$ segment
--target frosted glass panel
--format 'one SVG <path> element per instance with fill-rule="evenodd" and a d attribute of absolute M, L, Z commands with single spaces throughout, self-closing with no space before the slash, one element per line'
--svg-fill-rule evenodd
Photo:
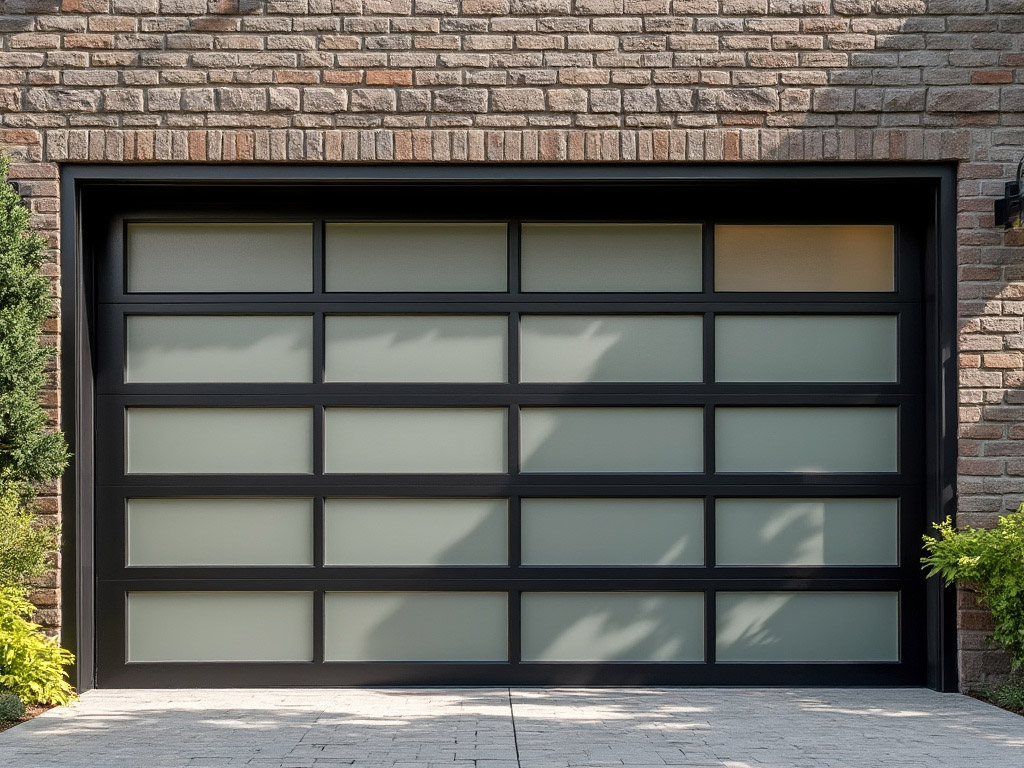
<path fill-rule="evenodd" d="M 312 501 L 308 499 L 266 498 L 153 498 L 128 500 L 127 509 L 127 561 L 130 566 L 246 566 L 312 565 Z"/>
<path fill-rule="evenodd" d="M 898 503 L 896 499 L 827 498 L 815 499 L 720 499 L 716 503 L 716 544 L 718 565 L 825 566 L 898 565 Z"/>
<path fill-rule="evenodd" d="M 522 656 L 524 661 L 565 662 L 663 662 L 704 661 L 703 621 L 703 595 L 698 593 L 634 592 L 564 593 L 523 593 L 522 598 Z"/>
<path fill-rule="evenodd" d="M 801 407 L 741 408 L 719 407 L 716 411 L 716 467 L 719 472 L 897 472 L 897 409 L 892 407 Z"/>
<path fill-rule="evenodd" d="M 133 382 L 311 382 L 313 365 L 312 342 L 312 318 L 292 316 L 160 316 L 139 315 L 127 317 L 127 358 L 126 381 Z"/>
<path fill-rule="evenodd" d="M 610 224 L 589 223 L 550 224 L 531 223 L 521 225 L 522 290 L 539 292 L 655 292 L 700 291 L 702 277 L 702 229 L 698 224 Z"/>
<path fill-rule="evenodd" d="M 325 599 L 325 652 L 327 661 L 396 661 L 503 662 L 508 660 L 507 617 L 507 597 L 505 593 L 483 592 L 328 592 Z"/>
<path fill-rule="evenodd" d="M 722 662 L 894 662 L 899 660 L 899 598 L 896 592 L 718 592 L 717 597 L 717 661 Z"/>
<path fill-rule="evenodd" d="M 507 417 L 505 408 L 329 408 L 326 412 L 326 439 L 325 462 L 327 472 L 358 473 L 498 473 L 506 471 Z"/>
<path fill-rule="evenodd" d="M 521 318 L 521 349 L 522 363 L 521 382 L 693 382 L 702 380 L 702 319 L 698 316 L 641 315 L 631 316 L 560 316 L 528 315 Z"/>
<path fill-rule="evenodd" d="M 128 291 L 133 292 L 308 292 L 312 291 L 313 228 L 311 223 L 132 223 L 127 226 L 127 255 Z"/>
<path fill-rule="evenodd" d="M 701 472 L 703 463 L 702 450 L 703 413 L 701 408 L 529 407 L 521 409 L 521 434 L 522 470 L 526 472 Z"/>
<path fill-rule="evenodd" d="M 895 382 L 897 378 L 897 324 L 895 316 L 839 316 L 817 315 L 783 316 L 756 315 L 752 316 L 717 316 L 716 321 L 716 380 L 726 382 Z"/>
<path fill-rule="evenodd" d="M 347 223 L 326 225 L 326 287 L 328 291 L 422 292 L 504 292 L 507 288 L 507 229 L 504 223 Z"/>
<path fill-rule="evenodd" d="M 507 500 L 503 499 L 328 499 L 326 503 L 325 534 L 326 562 L 331 565 L 414 566 L 505 565 L 508 560 Z"/>
<path fill-rule="evenodd" d="M 651 565 L 668 566 L 701 565 L 703 561 L 703 501 L 698 499 L 522 499 L 522 561 L 524 565 Z"/>
<path fill-rule="evenodd" d="M 130 662 L 312 662 L 313 628 L 313 601 L 310 592 L 132 592 L 127 595 L 127 658 Z"/>
<path fill-rule="evenodd" d="M 326 318 L 326 380 L 341 382 L 506 382 L 508 322 L 507 316 L 414 316 L 334 316 Z"/>
<path fill-rule="evenodd" d="M 894 291 L 894 228 L 890 226 L 864 225 L 717 225 L 715 229 L 715 290 L 720 291 L 837 291 Z"/>
<path fill-rule="evenodd" d="M 305 408 L 154 408 L 134 407 L 126 409 L 127 435 L 127 469 L 129 473 L 184 473 L 195 474 L 218 473 L 312 473 L 312 410 Z"/>

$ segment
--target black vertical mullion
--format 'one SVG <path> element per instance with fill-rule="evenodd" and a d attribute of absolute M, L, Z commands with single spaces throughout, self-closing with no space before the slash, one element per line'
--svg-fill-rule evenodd
<path fill-rule="evenodd" d="M 508 494 L 508 564 L 511 574 L 519 575 L 522 557 L 521 516 L 521 497 L 515 492 Z M 519 296 L 521 292 L 521 222 L 517 219 L 508 221 L 508 248 L 507 252 L 508 290 L 510 296 Z M 507 592 L 508 608 L 508 661 L 511 666 L 521 664 L 521 590 L 511 589 Z M 510 404 L 508 414 L 508 470 L 512 487 L 516 487 L 520 471 L 520 414 L 518 405 Z M 521 379 L 520 317 L 519 311 L 511 311 L 508 320 L 508 382 L 517 388 Z"/>
<path fill-rule="evenodd" d="M 714 253 L 715 249 L 714 238 L 714 226 L 713 222 L 706 220 L 702 223 L 702 292 L 708 297 L 715 293 L 714 278 Z"/>
<path fill-rule="evenodd" d="M 325 473 L 325 415 L 326 407 L 323 405 L 315 405 L 313 408 L 313 475 L 322 477 Z"/>
<path fill-rule="evenodd" d="M 323 664 L 325 659 L 325 589 L 314 589 L 313 596 L 313 614 L 312 618 L 313 632 L 313 658 L 312 660 L 314 664 Z"/>
<path fill-rule="evenodd" d="M 702 337 L 702 358 L 703 376 L 702 380 L 705 385 L 714 384 L 716 380 L 715 331 L 715 321 L 716 315 L 710 311 L 703 314 Z"/>
<path fill-rule="evenodd" d="M 312 340 L 313 350 L 313 366 L 312 379 L 314 386 L 323 384 L 325 379 L 326 355 L 325 342 L 325 334 L 326 312 L 315 312 L 312 318 L 313 324 L 313 336 Z"/>
<path fill-rule="evenodd" d="M 327 312 L 313 312 L 313 386 L 323 384 L 327 369 L 327 332 L 325 328 L 327 321 Z"/>
<path fill-rule="evenodd" d="M 517 219 L 509 221 L 507 225 L 507 288 L 510 295 L 519 295 L 521 291 L 521 257 L 520 253 L 521 243 L 521 222 Z"/>
<path fill-rule="evenodd" d="M 704 568 L 709 569 L 717 568 L 716 549 L 716 510 L 717 496 L 710 494 L 704 498 L 704 514 L 703 518 L 704 530 Z"/>
<path fill-rule="evenodd" d="M 325 241 L 325 220 L 318 218 L 313 221 L 313 293 L 319 295 L 325 294 L 325 260 L 326 256 Z"/>
<path fill-rule="evenodd" d="M 897 501 L 897 563 L 900 570 L 907 578 L 916 578 L 921 572 L 919 559 L 922 553 L 922 535 L 933 532 L 925 528 L 927 513 L 924 496 L 920 493 L 900 493 L 896 495 Z"/>
<path fill-rule="evenodd" d="M 326 557 L 325 550 L 325 497 L 318 495 L 313 498 L 313 564 L 315 569 L 323 569 Z"/>
<path fill-rule="evenodd" d="M 313 221 L 313 294 L 322 296 L 325 291 L 325 221 L 319 218 Z M 325 589 L 315 589 L 313 595 L 313 664 L 323 664 L 325 657 Z M 313 386 L 323 384 L 325 377 L 325 332 L 326 312 L 316 312 L 313 316 Z M 325 498 L 318 494 L 313 501 L 313 566 L 318 570 L 323 568 L 325 559 L 324 517 Z M 314 408 L 313 439 L 314 474 L 322 476 L 324 472 L 325 407 L 317 404 Z"/>
<path fill-rule="evenodd" d="M 517 588 L 508 590 L 508 646 L 509 664 L 516 665 L 522 663 L 522 644 L 521 605 L 522 590 Z"/>
<path fill-rule="evenodd" d="M 704 591 L 704 620 L 705 624 L 704 631 L 704 659 L 706 664 L 711 665 L 715 664 L 717 660 L 716 647 L 717 625 L 717 614 L 716 597 L 717 593 L 715 588 L 709 588 Z"/>
<path fill-rule="evenodd" d="M 519 448 L 520 436 L 520 405 L 511 402 L 507 409 L 507 471 L 511 482 L 515 485 L 520 473 L 520 452 Z"/>
<path fill-rule="evenodd" d="M 907 270 L 902 262 L 906 255 L 901 247 L 901 240 L 902 228 L 898 223 L 893 226 L 893 290 L 896 295 L 904 298 L 910 285 L 906 285 L 905 274 Z"/>
<path fill-rule="evenodd" d="M 714 274 L 715 234 L 713 221 L 704 221 L 702 232 L 702 286 L 705 300 L 713 300 L 715 291 Z M 716 589 L 711 588 L 704 590 L 704 660 L 707 665 L 714 665 L 716 661 Z M 716 383 L 715 328 L 715 312 L 709 311 L 703 315 L 703 381 L 705 385 Z M 716 565 L 715 551 L 716 545 L 715 506 L 716 498 L 713 494 L 704 498 L 704 561 L 705 573 L 712 573 Z M 715 453 L 715 407 L 709 404 L 704 407 L 704 474 L 711 480 L 716 472 Z"/>
<path fill-rule="evenodd" d="M 707 403 L 704 407 L 703 443 L 704 461 L 704 474 L 709 477 L 709 483 L 716 472 L 715 451 L 715 406 Z"/>
<path fill-rule="evenodd" d="M 124 297 L 129 293 L 128 250 L 127 244 L 128 238 L 128 223 L 125 216 L 114 216 L 111 222 L 109 248 L 108 252 L 111 259 L 113 268 L 109 272 L 105 270 L 96 278 L 100 286 L 99 296 L 106 301 Z"/>
<path fill-rule="evenodd" d="M 718 498 L 710 493 L 704 500 L 704 573 L 710 575 L 717 565 L 716 556 L 716 503 Z M 705 650 L 705 663 L 713 665 L 716 661 L 716 620 L 715 589 L 708 589 L 704 591 Z"/>
<path fill-rule="evenodd" d="M 325 344 L 325 334 L 326 312 L 316 312 L 313 317 L 313 385 L 324 384 L 325 376 L 326 355 Z M 325 222 L 321 219 L 316 219 L 314 223 L 313 262 L 313 293 L 321 296 L 325 293 Z"/>
<path fill-rule="evenodd" d="M 508 323 L 507 334 L 507 365 L 506 380 L 514 387 L 519 386 L 521 377 L 520 348 L 520 331 L 521 317 L 519 311 L 511 311 L 507 318 Z"/>
<path fill-rule="evenodd" d="M 521 497 L 516 493 L 511 493 L 508 502 L 508 565 L 512 570 L 517 578 L 522 564 L 521 507 Z"/>

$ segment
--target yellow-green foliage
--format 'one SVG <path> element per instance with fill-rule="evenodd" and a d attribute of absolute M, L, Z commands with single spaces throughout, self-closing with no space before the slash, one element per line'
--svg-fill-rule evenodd
<path fill-rule="evenodd" d="M 68 680 L 65 666 L 73 662 L 73 655 L 40 631 L 40 627 L 29 620 L 35 609 L 16 589 L 0 590 L 0 689 L 15 693 L 22 701 L 55 704 L 66 704 L 76 696 Z"/>
<path fill-rule="evenodd" d="M 998 526 L 991 529 L 954 529 L 950 519 L 935 525 L 942 538 L 924 537 L 925 548 L 929 555 L 921 560 L 929 570 L 928 576 L 938 575 L 948 584 L 955 582 L 971 584 L 979 595 L 979 602 L 991 611 L 995 628 L 990 638 L 1010 655 L 1015 670 L 1024 666 L 1024 503 L 1016 512 L 1000 518 Z"/>

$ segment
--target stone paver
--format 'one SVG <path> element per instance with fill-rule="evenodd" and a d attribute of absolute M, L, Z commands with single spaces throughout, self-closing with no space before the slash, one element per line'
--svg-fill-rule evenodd
<path fill-rule="evenodd" d="M 682 766 L 705 768 L 1005 768 L 1024 765 L 1024 719 L 963 696 L 918 689 L 483 689 L 104 690 L 88 692 L 77 705 L 56 709 L 0 735 L 0 765 L 21 768 L 207 768 L 246 766 L 261 768 L 571 768 Z"/>

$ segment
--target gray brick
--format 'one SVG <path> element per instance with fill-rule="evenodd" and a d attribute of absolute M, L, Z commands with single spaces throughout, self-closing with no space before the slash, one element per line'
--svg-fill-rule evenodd
<path fill-rule="evenodd" d="M 465 112 L 478 113 L 487 111 L 488 90 L 481 88 L 460 88 L 441 89 L 434 92 L 433 107 L 437 112 Z"/>
<path fill-rule="evenodd" d="M 997 111 L 999 107 L 999 91 L 993 88 L 931 88 L 928 93 L 927 108 L 934 112 L 968 112 Z"/>

